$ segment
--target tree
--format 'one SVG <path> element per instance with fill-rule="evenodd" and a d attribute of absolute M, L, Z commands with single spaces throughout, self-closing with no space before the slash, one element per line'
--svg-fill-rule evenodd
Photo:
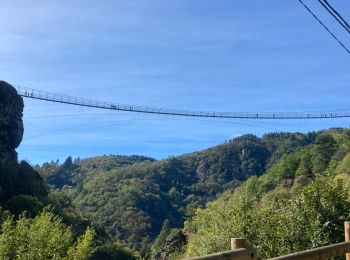
<path fill-rule="evenodd" d="M 170 228 L 170 224 L 168 219 L 166 219 L 163 224 L 162 228 L 159 234 L 153 243 L 152 246 L 151 251 L 152 249 L 152 255 L 154 255 L 160 251 L 164 246 L 171 231 Z"/>
<path fill-rule="evenodd" d="M 337 146 L 336 140 L 334 138 L 331 134 L 328 133 L 324 133 L 317 136 L 315 144 L 314 153 L 315 155 L 313 161 L 313 171 L 316 173 L 321 173 L 326 170 L 328 164 L 331 159 L 332 155 L 335 153 Z"/>
<path fill-rule="evenodd" d="M 75 241 L 71 228 L 62 223 L 62 219 L 46 209 L 41 214 L 32 219 L 22 215 L 16 221 L 12 215 L 5 216 L 0 228 L 0 259 L 68 259 L 80 260 L 81 259 L 86 259 L 91 256 L 95 249 L 93 243 L 94 231 L 88 227 L 84 234 Z"/>
<path fill-rule="evenodd" d="M 257 249 L 259 257 L 264 259 L 338 242 L 343 241 L 343 221 L 350 218 L 350 204 L 346 188 L 334 182 L 329 178 L 320 178 L 307 185 L 292 190 L 278 189 L 268 193 L 260 200 L 254 196 L 253 190 L 244 186 L 236 190 L 234 194 L 227 194 L 214 202 L 209 204 L 206 209 L 197 211 L 191 222 L 186 222 L 185 229 L 191 238 L 187 249 L 187 256 L 204 255 L 229 249 L 229 239 L 233 236 L 245 236 L 251 245 Z"/>

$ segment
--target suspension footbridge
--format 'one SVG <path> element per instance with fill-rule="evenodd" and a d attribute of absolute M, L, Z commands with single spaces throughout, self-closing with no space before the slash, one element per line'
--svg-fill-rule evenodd
<path fill-rule="evenodd" d="M 25 87 L 17 85 L 13 85 L 16 89 L 19 95 L 25 98 L 29 98 L 34 99 L 52 102 L 94 108 L 129 112 L 173 116 L 193 117 L 204 118 L 227 119 L 247 119 L 276 120 L 281 119 L 285 120 L 308 119 L 320 119 L 343 118 L 350 118 L 350 111 L 324 112 L 221 112 L 199 111 L 193 111 L 177 109 L 173 109 L 161 108 L 142 106 L 122 104 L 118 103 L 101 101 L 66 95 Z"/>

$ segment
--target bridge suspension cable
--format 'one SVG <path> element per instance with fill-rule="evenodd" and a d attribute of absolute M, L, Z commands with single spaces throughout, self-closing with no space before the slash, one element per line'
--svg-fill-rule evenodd
<path fill-rule="evenodd" d="M 72 105 L 87 107 L 110 110 L 132 112 L 173 116 L 195 117 L 204 118 L 231 119 L 261 119 L 268 120 L 287 119 L 291 120 L 296 119 L 319 119 L 342 118 L 350 118 L 350 112 L 346 111 L 338 112 L 263 112 L 220 112 L 198 111 L 193 111 L 161 108 L 131 105 L 108 102 L 76 97 L 40 90 L 25 87 L 17 85 L 14 85 L 19 95 L 25 98 L 29 98 Z"/>

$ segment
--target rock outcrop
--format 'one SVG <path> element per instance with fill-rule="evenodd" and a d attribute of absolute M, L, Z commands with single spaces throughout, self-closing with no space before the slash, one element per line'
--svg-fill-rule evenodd
<path fill-rule="evenodd" d="M 22 98 L 17 94 L 16 89 L 9 84 L 3 81 L 0 81 L 0 162 L 3 163 L 10 161 L 17 160 L 17 154 L 15 150 L 18 147 L 22 140 L 24 131 L 22 118 L 24 105 Z"/>
<path fill-rule="evenodd" d="M 24 105 L 23 100 L 17 93 L 16 89 L 6 82 L 0 80 L 0 206 L 5 205 L 9 199 L 12 199 L 19 195 L 27 195 L 37 197 L 46 197 L 48 193 L 48 189 L 41 176 L 25 161 L 18 163 L 17 158 L 17 153 L 15 149 L 20 145 L 23 137 L 24 130 L 22 118 Z"/>
<path fill-rule="evenodd" d="M 174 235 L 171 239 L 167 241 L 163 249 L 155 255 L 154 259 L 157 260 L 167 260 L 171 254 L 180 249 L 187 243 L 187 236 L 180 230 L 179 232 Z"/>

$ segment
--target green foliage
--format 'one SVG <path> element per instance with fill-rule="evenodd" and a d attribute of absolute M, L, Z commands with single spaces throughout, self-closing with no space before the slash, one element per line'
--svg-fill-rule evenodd
<path fill-rule="evenodd" d="M 123 249 L 114 244 L 108 243 L 98 248 L 97 249 L 91 257 L 90 260 L 135 260 L 140 259 L 140 257 L 136 257 L 132 251 L 125 249 Z"/>
<path fill-rule="evenodd" d="M 72 238 L 85 233 L 85 237 L 81 239 L 81 243 L 78 243 L 76 248 L 72 245 L 68 259 L 87 259 L 81 256 L 91 254 L 87 250 L 86 244 L 91 238 L 92 231 L 86 228 L 92 224 L 85 218 L 81 217 L 77 210 L 72 204 L 71 199 L 67 196 L 60 192 L 52 190 L 49 192 L 48 187 L 38 173 L 33 170 L 27 163 L 23 162 L 19 165 L 14 162 L 4 164 L 0 164 L 0 205 L 7 210 L 17 218 L 19 217 L 19 226 L 10 232 L 28 232 L 29 226 L 22 226 L 26 223 L 31 226 L 37 220 L 45 226 L 44 219 L 37 219 L 36 217 L 43 209 L 46 205 L 51 205 L 52 211 L 56 216 L 60 216 L 60 220 L 62 224 L 71 226 L 70 230 Z M 97 242 L 101 243 L 112 239 L 102 229 L 98 229 Z M 8 224 L 12 221 L 12 226 L 17 225 L 13 218 L 5 221 L 5 227 L 12 227 Z M 12 242 L 8 241 L 2 245 L 8 248 L 10 251 L 11 243 Z M 15 252 L 13 248 L 19 246 L 20 240 L 18 240 L 11 250 Z M 73 163 L 68 160 L 64 167 L 66 167 Z M 32 258 L 21 258 L 23 254 L 20 251 L 19 259 L 30 259 Z M 28 218 L 29 216 L 35 219 L 35 221 L 30 221 Z M 42 244 L 37 244 L 38 247 L 43 246 Z M 40 251 L 41 249 L 38 248 L 34 250 Z M 31 257 L 24 254 L 24 257 Z M 2 236 L 6 236 L 6 231 Z M 25 212 L 25 218 L 22 214 Z M 42 230 L 43 233 L 47 231 Z M 49 228 L 53 225 L 49 225 Z"/>
<path fill-rule="evenodd" d="M 3 206 L 13 214 L 17 216 L 21 214 L 24 210 L 32 216 L 34 216 L 41 212 L 44 207 L 44 205 L 42 201 L 41 201 L 36 197 L 31 196 L 21 194 L 23 195 L 17 195 L 6 201 L 5 205 Z"/>
<path fill-rule="evenodd" d="M 169 220 L 167 219 L 166 219 L 163 224 L 162 228 L 159 234 L 152 244 L 151 252 L 153 256 L 154 255 L 157 254 L 164 247 L 169 236 L 171 232 Z"/>
<path fill-rule="evenodd" d="M 299 167 L 296 172 L 296 175 L 299 176 L 309 177 L 309 178 L 313 177 L 312 164 L 312 156 L 309 150 L 307 149 L 306 148 L 300 157 L 300 162 Z"/>
<path fill-rule="evenodd" d="M 68 156 L 66 160 L 60 165 L 59 161 L 53 161 L 44 163 L 41 167 L 38 166 L 35 168 L 46 181 L 51 185 L 57 188 L 61 188 L 65 185 L 72 186 L 79 185 L 83 181 L 92 176 L 101 173 L 99 172 L 109 171 L 113 169 L 124 167 L 140 162 L 145 161 L 154 161 L 154 159 L 148 157 L 140 156 L 132 155 L 134 156 L 127 156 L 111 155 L 109 156 L 101 156 L 92 158 L 82 159 L 77 159 L 73 160 L 71 156 Z"/>
<path fill-rule="evenodd" d="M 22 194 L 40 198 L 46 197 L 48 193 L 48 188 L 46 184 L 38 173 L 32 169 L 32 167 L 26 162 L 22 161 L 19 165 L 17 162 L 11 162 L 4 164 L 0 164 L 0 205 L 6 201 L 14 196 L 20 195 Z"/>
<path fill-rule="evenodd" d="M 227 192 L 214 201 L 208 204 L 206 209 L 198 209 L 192 220 L 186 222 L 185 229 L 189 235 L 190 241 L 186 252 L 187 256 L 202 255 L 229 249 L 229 237 L 246 237 L 251 244 L 257 249 L 260 257 L 267 258 L 338 242 L 343 241 L 343 222 L 350 217 L 349 187 L 350 135 L 349 131 L 337 131 L 316 134 L 316 142 L 293 153 L 284 156 L 267 170 L 265 174 L 260 177 L 251 177 L 240 187 L 232 193 Z"/>
<path fill-rule="evenodd" d="M 343 222 L 350 217 L 350 204 L 347 194 L 347 190 L 342 186 L 337 186 L 328 179 L 319 179 L 303 187 L 298 188 L 289 192 L 284 190 L 276 190 L 265 195 L 261 200 L 251 192 L 246 185 L 239 189 L 231 196 L 227 195 L 208 205 L 207 209 L 199 210 L 191 222 L 186 223 L 186 230 L 190 235 L 191 239 L 187 249 L 187 256 L 202 255 L 208 254 L 229 249 L 229 237 L 246 237 L 251 244 L 257 249 L 259 257 L 267 258 L 338 242 L 343 241 Z"/>
<path fill-rule="evenodd" d="M 255 224 L 259 224 L 259 228 L 255 231 L 251 230 L 247 235 L 259 252 L 259 256 L 266 258 L 281 255 L 343 241 L 343 222 L 349 218 L 350 214 L 350 204 L 348 200 L 347 193 L 345 189 L 332 183 L 330 179 L 318 179 L 308 185 L 295 190 L 288 194 L 284 198 L 280 196 L 277 198 L 273 196 L 267 199 L 258 208 L 254 213 Z"/>
<path fill-rule="evenodd" d="M 335 153 L 337 144 L 336 141 L 332 135 L 328 133 L 324 133 L 317 136 L 315 145 L 314 149 L 314 153 L 315 155 L 313 161 L 313 171 L 317 173 L 319 173 L 323 172 L 326 168 L 333 154 Z"/>
<path fill-rule="evenodd" d="M 84 234 L 80 237 L 78 239 L 77 243 L 69 248 L 67 253 L 68 259 L 77 260 L 83 260 L 88 258 L 94 253 L 95 249 L 93 245 L 93 241 L 95 233 L 93 229 L 89 228 L 87 228 Z"/>
<path fill-rule="evenodd" d="M 336 173 L 339 174 L 344 173 L 350 175 L 350 153 L 347 153 L 344 157 L 343 159 L 336 169 Z"/>
<path fill-rule="evenodd" d="M 203 151 L 159 161 L 144 157 L 138 157 L 104 156 L 82 160 L 73 160 L 69 158 L 61 165 L 56 162 L 47 163 L 36 169 L 48 180 L 50 184 L 62 189 L 85 216 L 95 222 L 102 224 L 121 246 L 130 248 L 143 254 L 149 252 L 151 244 L 161 232 L 164 221 L 168 219 L 170 228 L 181 228 L 184 220 L 192 215 L 197 207 L 201 207 L 226 190 L 239 186 L 241 182 L 252 176 L 261 176 L 272 162 L 286 153 L 293 152 L 315 140 L 310 135 L 278 133 L 259 138 L 253 135 L 245 135 L 234 139 L 224 144 Z M 161 235 L 156 241 L 153 252 L 159 249 L 164 240 Z"/>
<path fill-rule="evenodd" d="M 79 237 L 74 243 L 74 236 L 70 228 L 62 223 L 62 219 L 56 216 L 51 211 L 44 211 L 33 219 L 31 219 L 22 214 L 17 221 L 13 216 L 9 216 L 5 217 L 1 224 L 0 233 L 0 259 L 78 259 L 88 259 L 92 254 L 94 250 L 93 241 L 94 231 L 88 228 L 83 236 Z"/>

